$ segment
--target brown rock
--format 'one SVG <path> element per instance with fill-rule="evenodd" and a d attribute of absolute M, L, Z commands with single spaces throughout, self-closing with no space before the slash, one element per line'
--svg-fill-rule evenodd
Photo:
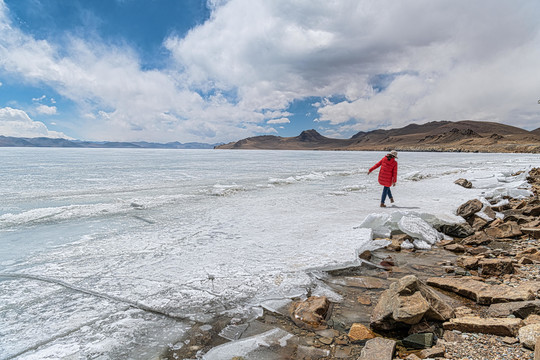
<path fill-rule="evenodd" d="M 458 207 L 456 214 L 466 219 L 482 209 L 483 205 L 481 201 L 477 199 L 473 199 L 475 200 L 470 200 Z"/>
<path fill-rule="evenodd" d="M 465 188 L 472 188 L 472 183 L 466 179 L 462 178 L 458 179 L 454 182 L 454 183 L 461 186 Z"/>
<path fill-rule="evenodd" d="M 410 354 L 404 359 L 407 360 L 420 360 L 422 359 L 415 354 Z"/>
<path fill-rule="evenodd" d="M 391 284 L 388 289 L 381 293 L 379 300 L 372 313 L 371 318 L 371 326 L 375 329 L 388 330 L 405 325 L 411 325 L 419 322 L 423 319 L 430 320 L 443 321 L 453 317 L 453 311 L 451 307 L 443 301 L 439 295 L 419 280 L 413 275 L 408 275 L 398 281 Z"/>
<path fill-rule="evenodd" d="M 456 242 L 456 240 L 454 239 L 449 239 L 447 240 L 442 240 L 437 243 L 436 242 L 436 246 L 440 247 L 444 247 L 443 248 L 448 245 L 455 244 Z"/>
<path fill-rule="evenodd" d="M 396 240 L 400 242 L 401 243 L 407 240 L 412 241 L 413 239 L 410 235 L 406 234 L 394 234 L 396 235 L 392 235 L 391 238 L 392 240 Z"/>
<path fill-rule="evenodd" d="M 538 338 L 540 338 L 540 324 L 533 324 L 527 325 L 522 327 L 519 331 L 519 339 L 523 346 L 532 350 L 535 350 L 536 343 Z"/>
<path fill-rule="evenodd" d="M 334 282 L 334 283 L 350 287 L 354 287 L 368 289 L 377 289 L 386 288 L 388 284 L 388 281 L 379 278 L 367 276 L 348 276 Z"/>
<path fill-rule="evenodd" d="M 487 305 L 495 303 L 518 301 L 533 300 L 535 297 L 530 285 L 522 284 L 516 288 L 505 285 L 490 285 L 477 280 L 461 278 L 444 278 L 434 277 L 427 280 L 428 285 L 454 292 L 463 296 L 474 300 L 480 304 Z"/>
<path fill-rule="evenodd" d="M 503 219 L 497 218 L 488 226 L 491 227 L 496 227 L 504 223 Z"/>
<path fill-rule="evenodd" d="M 385 247 L 390 251 L 394 251 L 398 252 L 401 251 L 401 244 L 402 242 L 396 239 L 391 239 L 391 243 Z"/>
<path fill-rule="evenodd" d="M 506 336 L 501 339 L 502 342 L 506 344 L 511 345 L 516 343 L 520 341 L 514 337 L 512 337 Z"/>
<path fill-rule="evenodd" d="M 496 219 L 496 212 L 490 207 L 486 207 L 483 211 L 488 217 L 492 219 Z"/>
<path fill-rule="evenodd" d="M 484 231 L 487 235 L 499 239 L 506 238 L 510 238 L 522 235 L 519 225 L 515 222 L 508 222 L 501 224 L 494 227 L 487 227 Z"/>
<path fill-rule="evenodd" d="M 462 336 L 456 332 L 450 331 L 444 331 L 443 336 L 444 341 L 448 342 L 459 343 L 464 341 L 462 340 L 464 340 Z"/>
<path fill-rule="evenodd" d="M 354 323 L 351 327 L 348 334 L 349 339 L 354 342 L 354 341 L 358 341 L 372 339 L 376 337 L 375 333 L 374 333 L 367 327 L 363 325 L 358 323 Z"/>
<path fill-rule="evenodd" d="M 530 301 L 523 301 L 503 303 L 499 303 L 490 305 L 488 312 L 489 315 L 495 317 L 507 317 L 511 315 L 524 319 L 528 317 L 532 314 L 540 314 L 540 300 L 532 300 Z"/>
<path fill-rule="evenodd" d="M 458 266 L 468 270 L 474 270 L 478 268 L 478 266 L 479 262 L 482 258 L 475 256 L 474 257 L 470 256 L 462 256 L 458 258 L 457 258 L 456 262 Z"/>
<path fill-rule="evenodd" d="M 514 274 L 514 268 L 512 260 L 504 258 L 505 259 L 484 259 L 479 261 L 479 266 L 481 269 L 481 274 L 484 276 L 500 276 L 506 274 Z"/>
<path fill-rule="evenodd" d="M 516 258 L 520 259 L 521 258 L 526 257 L 531 260 L 536 261 L 540 261 L 540 251 L 536 248 L 528 248 L 523 251 L 519 252 L 516 256 Z"/>
<path fill-rule="evenodd" d="M 525 265 L 534 264 L 535 262 L 535 261 L 527 257 L 523 257 L 519 259 L 518 264 L 521 265 Z"/>
<path fill-rule="evenodd" d="M 391 267 L 395 266 L 395 261 L 393 257 L 391 256 L 387 256 L 387 257 L 383 259 L 380 263 L 381 266 L 386 267 Z"/>
<path fill-rule="evenodd" d="M 520 229 L 523 234 L 530 235 L 530 237 L 537 239 L 540 239 L 540 227 L 535 227 L 537 228 L 522 228 Z"/>
<path fill-rule="evenodd" d="M 476 255 L 483 254 L 492 253 L 492 251 L 488 248 L 484 246 L 477 246 L 479 247 L 475 247 L 467 249 L 467 253 L 472 255 Z"/>
<path fill-rule="evenodd" d="M 330 311 L 330 303 L 326 297 L 320 297 L 312 296 L 306 300 L 293 303 L 291 309 L 291 318 L 298 326 L 306 328 L 310 330 L 319 330 L 327 328 L 326 319 L 329 315 Z"/>
<path fill-rule="evenodd" d="M 536 280 L 537 281 L 521 281 L 517 287 L 515 288 L 518 289 L 525 289 L 529 291 L 537 297 L 540 297 L 540 287 L 540 281 Z"/>
<path fill-rule="evenodd" d="M 400 322 L 411 325 L 416 324 L 422 319 L 425 313 L 429 310 L 430 306 L 429 304 L 419 291 L 418 291 L 409 296 L 401 296 L 397 298 L 398 304 L 394 310 L 393 315 L 394 321 Z"/>
<path fill-rule="evenodd" d="M 432 358 L 440 357 L 444 357 L 444 355 L 446 350 L 444 346 L 445 345 L 440 344 L 428 349 L 425 349 L 419 352 L 419 355 L 421 359 Z"/>
<path fill-rule="evenodd" d="M 475 230 L 466 222 L 462 222 L 464 223 L 448 224 L 442 225 L 437 228 L 437 230 L 447 235 L 454 237 L 461 238 L 465 238 L 474 234 Z"/>
<path fill-rule="evenodd" d="M 538 324 L 540 323 L 540 315 L 534 314 L 527 316 L 527 318 L 523 320 L 525 325 Z"/>
<path fill-rule="evenodd" d="M 334 340 L 333 339 L 333 338 L 326 337 L 323 337 L 319 338 L 319 341 L 323 344 L 328 345 L 332 344 Z"/>
<path fill-rule="evenodd" d="M 392 360 L 396 345 L 396 341 L 388 339 L 378 337 L 373 339 L 368 340 L 365 345 L 361 352 L 360 356 L 357 360 Z"/>
<path fill-rule="evenodd" d="M 494 240 L 494 238 L 490 236 L 489 236 L 484 232 L 476 232 L 475 234 L 467 237 L 460 242 L 464 245 L 477 246 L 488 244 Z"/>
<path fill-rule="evenodd" d="M 371 259 L 372 255 L 371 251 L 367 250 L 366 250 L 359 254 L 359 258 L 364 260 L 368 260 L 369 261 Z"/>
<path fill-rule="evenodd" d="M 480 216 L 474 215 L 470 218 L 469 219 L 469 223 L 474 231 L 478 231 L 487 226 L 489 222 Z"/>
<path fill-rule="evenodd" d="M 453 244 L 443 247 L 447 250 L 456 253 L 463 253 L 465 252 L 465 248 L 463 245 L 457 244 Z"/>
<path fill-rule="evenodd" d="M 526 200 L 521 200 L 520 202 L 516 204 L 513 208 L 516 209 L 521 209 L 523 208 L 528 204 Z"/>
<path fill-rule="evenodd" d="M 456 318 L 465 317 L 474 316 L 474 311 L 470 308 L 466 306 L 461 306 L 454 309 L 456 317 Z"/>
<path fill-rule="evenodd" d="M 371 298 L 368 296 L 361 295 L 363 296 L 357 296 L 357 302 L 363 305 L 367 305 L 368 306 L 372 304 Z"/>
<path fill-rule="evenodd" d="M 534 360 L 540 360 L 540 338 L 539 336 L 536 340 L 534 356 Z"/>
<path fill-rule="evenodd" d="M 528 207 L 525 209 L 523 209 L 523 214 L 533 216 L 540 216 L 540 206 L 536 205 L 538 206 Z"/>
<path fill-rule="evenodd" d="M 491 334 L 501 336 L 516 336 L 520 327 L 522 324 L 522 320 L 513 318 L 491 318 L 469 317 L 465 317 L 461 318 L 455 318 L 443 324 L 443 328 L 446 330 L 457 330 L 463 332 Z"/>

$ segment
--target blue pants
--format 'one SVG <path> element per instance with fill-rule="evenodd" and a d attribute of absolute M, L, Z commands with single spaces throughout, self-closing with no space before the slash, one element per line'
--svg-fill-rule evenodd
<path fill-rule="evenodd" d="M 386 187 L 386 185 L 383 189 L 381 203 L 384 204 L 387 196 L 391 199 L 393 198 L 390 187 Z"/>

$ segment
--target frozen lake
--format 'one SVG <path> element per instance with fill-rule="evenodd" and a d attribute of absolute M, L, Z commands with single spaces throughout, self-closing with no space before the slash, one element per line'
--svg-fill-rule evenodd
<path fill-rule="evenodd" d="M 338 152 L 104 149 L 1 148 L 0 158 L 0 359 L 94 358 L 99 359 L 148 359 L 180 339 L 192 320 L 209 321 L 215 313 L 244 314 L 255 312 L 265 300 L 305 295 L 307 288 L 322 294 L 327 290 L 311 274 L 324 269 L 357 263 L 357 251 L 372 241 L 372 230 L 356 228 L 369 214 L 410 214 L 447 221 L 456 221 L 453 211 L 464 201 L 489 194 L 500 194 L 523 187 L 524 177 L 509 177 L 511 173 L 540 165 L 538 154 L 399 153 L 398 185 L 392 189 L 396 203 L 385 209 L 378 208 L 382 188 L 377 182 L 377 172 L 367 176 L 367 170 L 385 155 L 380 152 Z M 462 177 L 471 180 L 476 188 L 465 189 L 452 183 Z"/>

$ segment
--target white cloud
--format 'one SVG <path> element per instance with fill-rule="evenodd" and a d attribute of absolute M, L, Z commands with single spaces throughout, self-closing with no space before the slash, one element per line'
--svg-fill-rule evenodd
<path fill-rule="evenodd" d="M 46 95 L 42 95 L 41 97 L 36 98 L 32 98 L 32 101 L 35 102 L 40 102 L 46 98 Z"/>
<path fill-rule="evenodd" d="M 212 13 L 208 21 L 194 28 L 185 37 L 169 36 L 163 43 L 174 60 L 168 69 L 144 70 L 135 50 L 124 45 L 104 45 L 97 39 L 67 38 L 62 46 L 51 40 L 39 40 L 25 33 L 10 21 L 6 4 L 0 0 L 0 69 L 29 83 L 45 84 L 78 105 L 81 122 L 77 126 L 86 138 L 111 140 L 198 141 L 226 141 L 274 130 L 270 125 L 293 116 L 285 110 L 292 101 L 320 96 L 323 100 L 314 104 L 321 122 L 333 133 L 342 134 L 384 126 L 401 126 L 411 122 L 470 119 L 500 121 L 520 126 L 537 127 L 538 116 L 536 71 L 540 58 L 540 4 L 535 0 L 479 0 L 474 2 L 459 0 L 413 0 L 405 2 L 382 0 L 305 1 L 301 0 L 208 0 Z"/>
<path fill-rule="evenodd" d="M 45 124 L 41 122 L 32 120 L 25 111 L 8 107 L 0 108 L 0 135 L 18 137 L 39 137 L 62 138 L 70 139 L 64 133 L 49 130 Z"/>
<path fill-rule="evenodd" d="M 49 115 L 53 115 L 57 113 L 57 109 L 56 106 L 51 106 L 43 105 L 43 104 L 36 107 L 36 111 L 41 114 Z"/>
<path fill-rule="evenodd" d="M 268 119 L 267 124 L 283 124 L 290 123 L 290 120 L 287 118 L 278 118 L 280 119 L 275 119 L 269 120 Z"/>
<path fill-rule="evenodd" d="M 422 0 L 405 2 L 383 1 L 299 1 L 279 0 L 268 2 L 249 0 L 232 0 L 216 7 L 211 20 L 193 30 L 183 39 L 171 37 L 165 43 L 178 63 L 187 68 L 186 79 L 192 84 L 199 85 L 211 82 L 223 88 L 238 88 L 242 103 L 253 109 L 269 107 L 275 109 L 283 108 L 294 99 L 312 96 L 330 97 L 341 94 L 346 100 L 316 103 L 321 120 L 338 127 L 349 128 L 353 119 L 355 129 L 368 129 L 381 126 L 399 126 L 414 121 L 419 122 L 444 119 L 456 120 L 469 119 L 502 121 L 516 125 L 533 127 L 529 120 L 531 112 L 538 113 L 530 99 L 535 93 L 536 81 L 533 76 L 540 61 L 540 44 L 538 16 L 540 12 L 540 4 L 532 0 L 514 2 L 500 1 L 436 1 Z M 392 75 L 381 85 L 382 75 Z"/>

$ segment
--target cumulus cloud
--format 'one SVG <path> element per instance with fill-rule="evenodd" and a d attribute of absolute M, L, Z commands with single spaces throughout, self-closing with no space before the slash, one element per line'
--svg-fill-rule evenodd
<path fill-rule="evenodd" d="M 8 107 L 0 108 L 0 135 L 18 137 L 39 137 L 62 138 L 71 139 L 61 132 L 58 132 L 49 130 L 45 124 L 41 122 L 32 120 L 25 111 Z"/>
<path fill-rule="evenodd" d="M 278 118 L 280 119 L 275 119 L 269 120 L 268 119 L 267 124 L 283 124 L 290 123 L 290 120 L 287 118 Z"/>
<path fill-rule="evenodd" d="M 170 67 L 162 69 L 144 69 L 135 50 L 125 45 L 110 45 L 73 36 L 62 39 L 62 46 L 51 39 L 37 39 L 18 28 L 10 19 L 8 7 L 0 0 L 0 69 L 29 83 L 46 84 L 78 106 L 83 123 L 78 124 L 86 138 L 111 140 L 206 141 L 227 141 L 275 130 L 267 124 L 278 124 L 291 116 L 287 109 L 293 101 L 316 97 L 323 99 L 315 104 L 319 124 L 334 134 L 349 135 L 355 131 L 403 125 L 413 122 L 468 119 L 498 121 L 531 128 L 538 127 L 537 82 L 534 76 L 540 59 L 540 4 L 535 0 L 479 0 L 474 2 L 459 0 L 414 0 L 403 2 L 384 0 L 303 1 L 299 0 L 208 0 L 211 16 L 206 22 L 194 28 L 184 37 L 172 35 L 162 41 L 171 56 Z"/>
<path fill-rule="evenodd" d="M 41 104 L 42 105 L 40 105 L 36 107 L 36 111 L 41 114 L 49 115 L 53 115 L 57 113 L 57 109 L 56 106 L 49 106 Z"/>
<path fill-rule="evenodd" d="M 171 37 L 164 43 L 177 61 L 188 69 L 186 76 L 191 84 L 213 83 L 224 88 L 238 88 L 243 103 L 254 109 L 269 107 L 276 109 L 283 108 L 293 100 L 310 96 L 331 97 L 338 95 L 344 100 L 318 104 L 319 120 L 346 132 L 435 120 L 459 120 L 468 119 L 498 121 L 531 127 L 530 112 L 539 114 L 530 98 L 535 94 L 536 81 L 532 76 L 540 59 L 539 4 L 534 1 L 479 1 L 472 4 L 466 1 L 339 1 L 275 1 L 231 0 L 216 7 L 210 21 L 194 29 L 184 38 Z"/>

